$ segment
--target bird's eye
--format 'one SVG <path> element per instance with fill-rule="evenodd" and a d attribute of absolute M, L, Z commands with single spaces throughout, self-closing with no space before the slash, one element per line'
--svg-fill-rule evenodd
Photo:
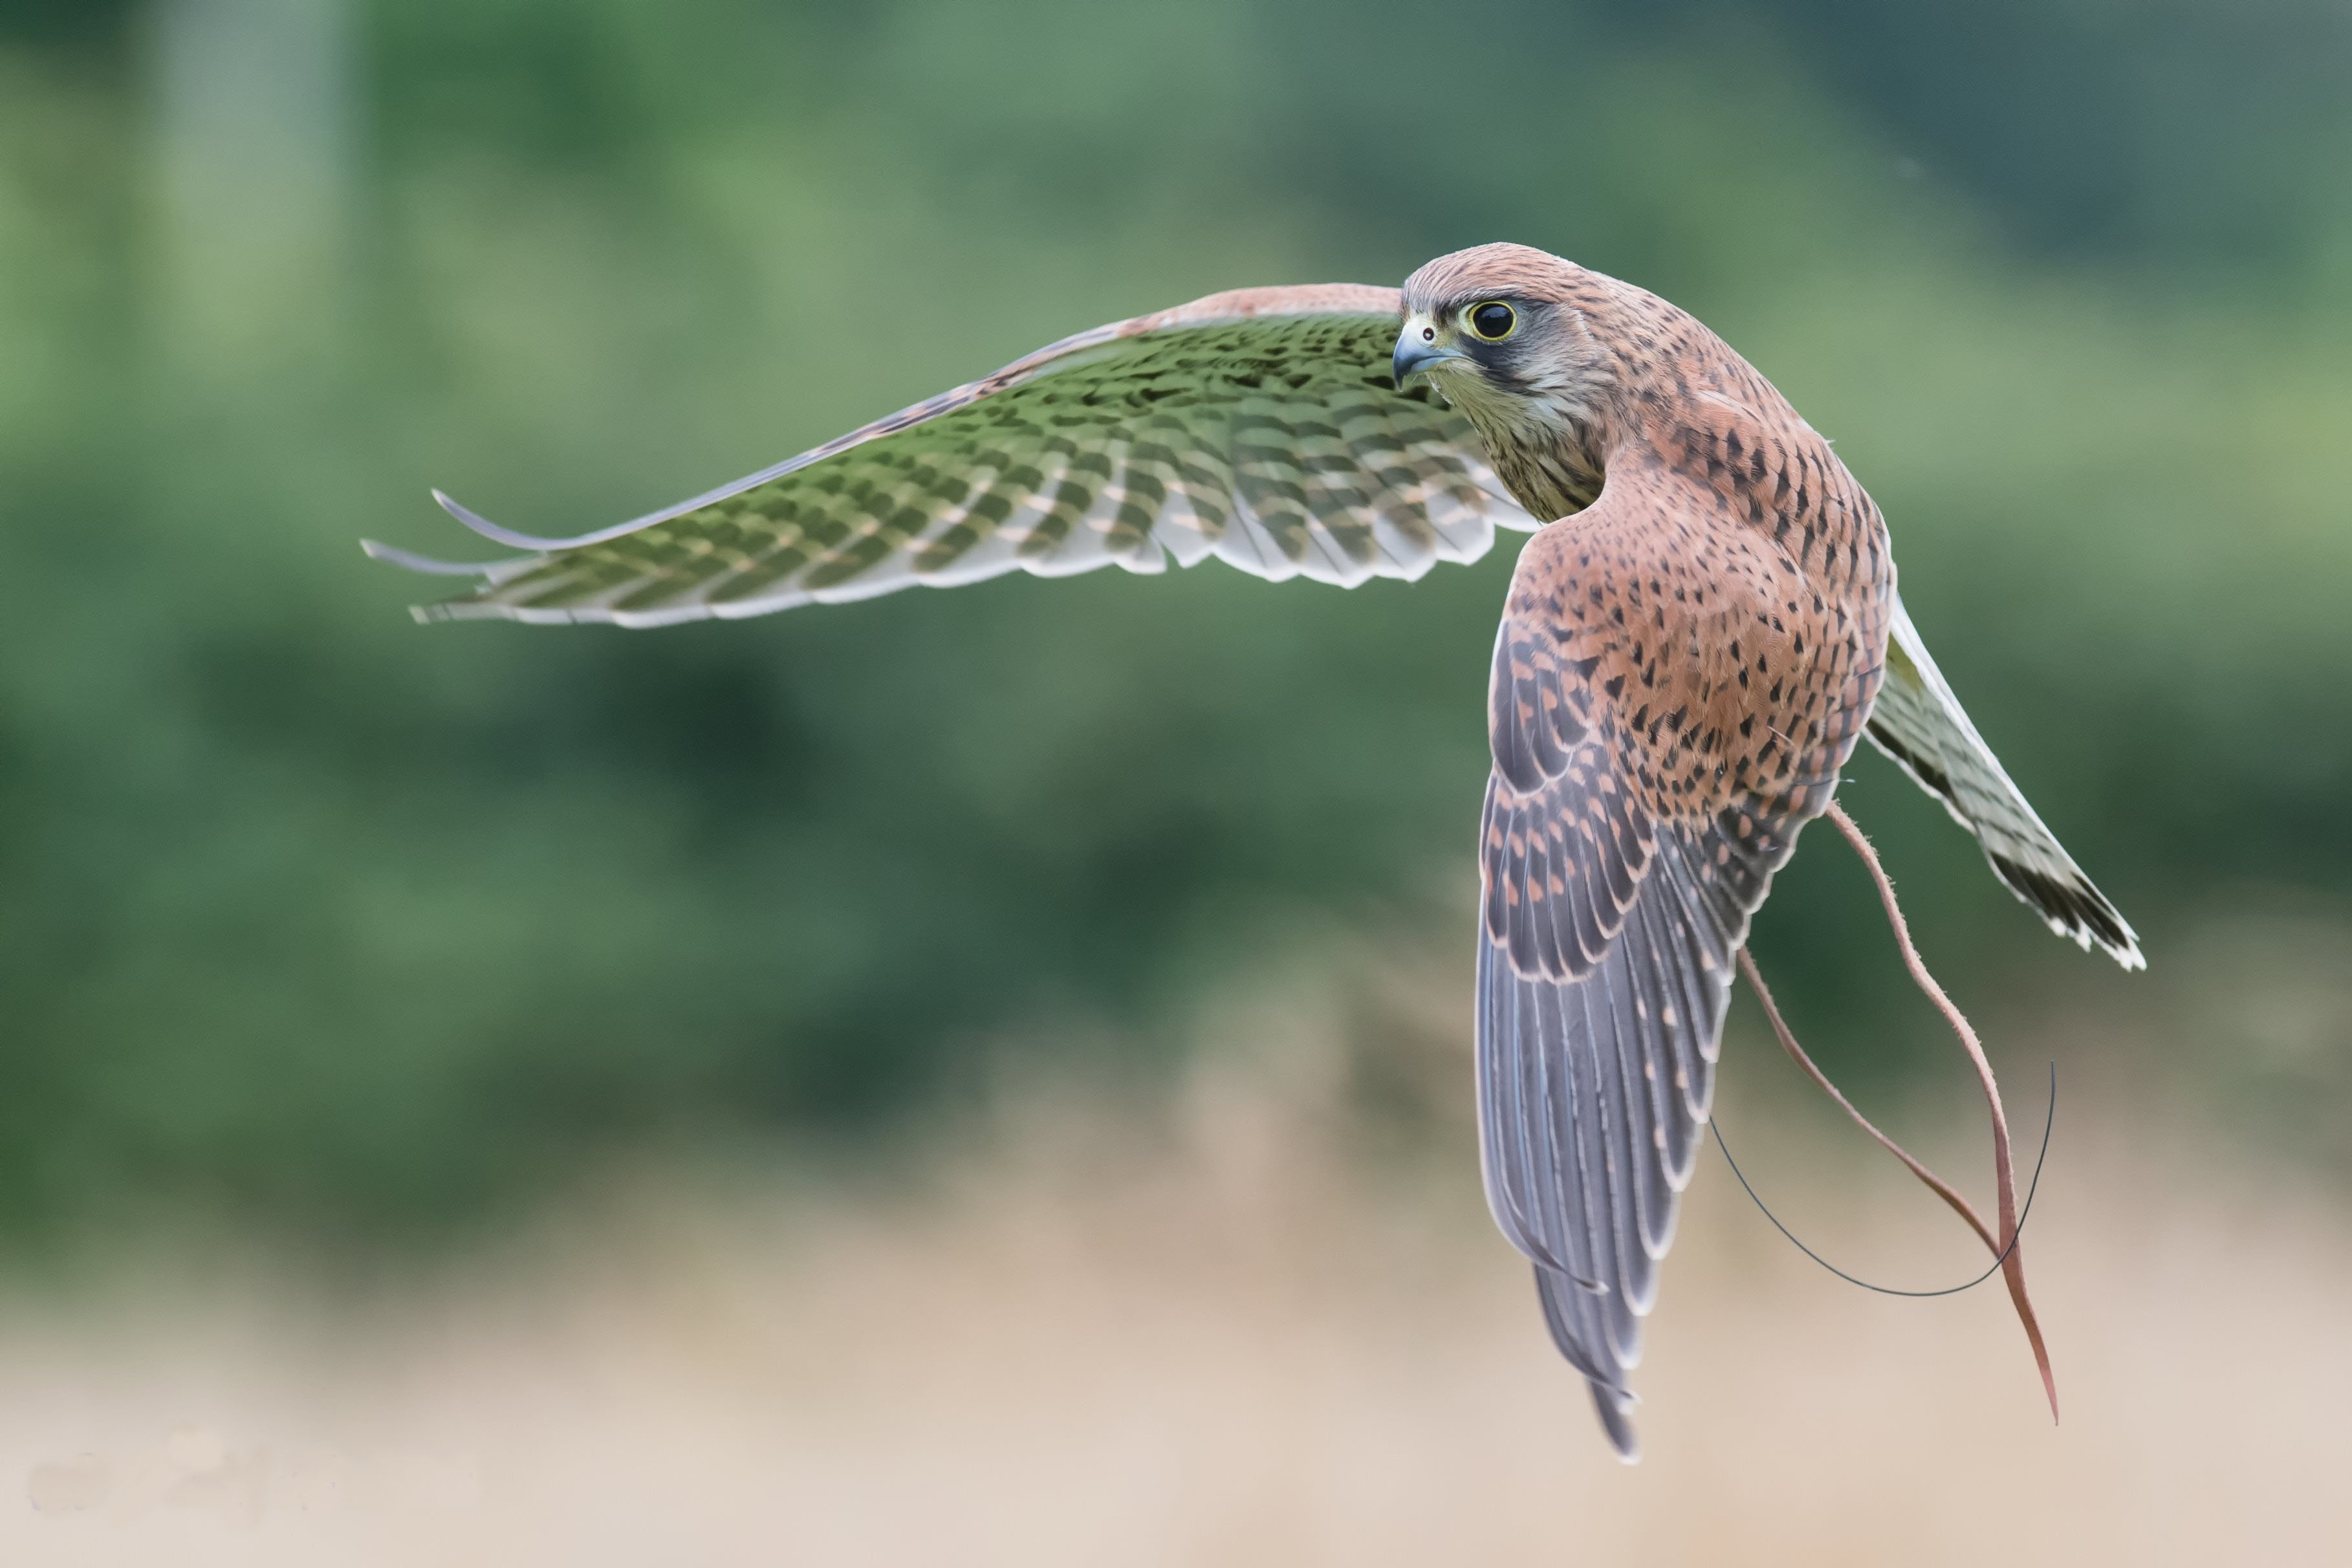
<path fill-rule="evenodd" d="M 1487 301 L 1471 306 L 1465 312 L 1465 319 L 1473 333 L 1486 342 L 1499 342 L 1508 337 L 1516 327 L 1516 313 L 1510 306 L 1499 301 Z"/>

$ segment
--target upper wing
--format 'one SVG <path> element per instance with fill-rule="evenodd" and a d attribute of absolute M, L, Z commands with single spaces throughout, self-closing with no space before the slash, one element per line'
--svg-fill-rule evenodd
<path fill-rule="evenodd" d="M 1075 335 L 977 381 L 898 412 L 719 490 L 628 523 L 569 539 L 541 539 L 500 529 L 442 497 L 442 505 L 478 532 L 532 553 L 507 561 L 459 567 L 370 543 L 370 553 L 422 571 L 478 574 L 485 585 L 419 616 L 654 625 L 708 616 L 748 616 L 815 601 L 861 598 L 916 584 L 951 585 L 1017 570 L 1058 576 L 1111 563 L 1147 574 L 1214 554 L 1269 580 L 1301 575 L 1349 586 L 1375 575 L 1416 578 L 1438 560 L 1472 561 L 1490 547 L 1494 526 L 1534 528 L 1487 467 L 1468 423 L 1423 386 L 1401 393 L 1391 381 L 1390 356 L 1401 309 L 1395 289 L 1332 285 L 1240 290 Z"/>
<path fill-rule="evenodd" d="M 2129 970 L 2146 967 L 2133 931 L 2041 821 L 1977 731 L 1937 668 L 1898 598 L 1894 612 L 1885 678 L 1869 719 L 1868 737 L 1946 805 L 1955 819 L 1978 837 L 1997 875 L 2018 897 L 2039 911 L 2053 929 L 2087 949 L 2095 942 Z"/>
<path fill-rule="evenodd" d="M 1523 552 L 1495 656 L 1490 719 L 1495 763 L 1483 819 L 1477 1033 L 1481 1144 L 1489 1205 L 1507 1237 L 1533 1262 L 1548 1323 L 1560 1352 L 1589 1379 L 1605 1428 L 1622 1456 L 1634 1455 L 1626 1384 L 1705 1123 L 1736 954 L 1801 824 L 1824 808 L 1877 682 L 1877 631 L 1835 612 L 1832 631 L 1808 643 L 1769 613 L 1815 594 L 1759 534 L 1691 548 L 1706 513 L 1615 473 L 1592 509 L 1540 531 Z M 1777 679 L 1748 684 L 1732 667 L 1744 657 Z"/>

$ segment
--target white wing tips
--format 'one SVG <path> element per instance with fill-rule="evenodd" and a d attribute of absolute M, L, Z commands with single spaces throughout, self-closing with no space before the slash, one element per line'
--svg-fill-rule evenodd
<path fill-rule="evenodd" d="M 2095 945 L 2128 971 L 2144 970 L 2147 963 L 2133 930 L 2108 900 L 2068 858 L 2063 872 L 2054 874 L 1986 848 L 1987 857 L 2000 879 L 2022 901 L 2036 910 L 2055 933 L 2070 938 L 2087 952 Z"/>
<path fill-rule="evenodd" d="M 369 557 L 420 574 L 472 577 L 489 577 L 504 562 L 457 563 L 415 553 L 364 537 L 359 542 L 363 552 Z"/>
<path fill-rule="evenodd" d="M 1629 1467 L 1638 1466 L 1643 1457 L 1639 1436 L 1630 1419 L 1633 1400 L 1629 1396 L 1622 1396 L 1597 1381 L 1588 1380 L 1594 1405 L 1613 1455 L 1621 1464 Z"/>
<path fill-rule="evenodd" d="M 371 539 L 360 540 L 361 550 L 370 558 L 422 575 L 475 579 L 478 592 L 494 588 L 541 563 L 544 557 L 537 554 L 478 562 L 455 562 L 411 552 Z M 491 602 L 460 598 L 451 602 L 410 605 L 411 617 L 420 624 L 471 618 L 523 618 L 509 607 Z M 453 515 L 484 535 L 509 542 L 522 537 L 488 524 L 436 489 L 433 497 Z"/>
<path fill-rule="evenodd" d="M 495 542 L 519 549 L 539 551 L 564 548 L 578 542 L 570 540 L 543 538 L 520 533 L 489 521 L 457 501 L 441 489 L 434 489 L 431 492 L 434 500 L 447 513 L 473 531 Z"/>

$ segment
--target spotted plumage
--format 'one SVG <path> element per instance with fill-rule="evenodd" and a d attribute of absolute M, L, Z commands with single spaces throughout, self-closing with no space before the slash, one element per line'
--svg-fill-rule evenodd
<path fill-rule="evenodd" d="M 1493 1215 L 1534 1269 L 1543 1317 L 1560 1352 L 1587 1379 L 1612 1445 L 1634 1457 L 1627 1381 L 1709 1109 L 1729 981 L 1751 917 L 1865 731 L 1978 836 L 2001 878 L 2061 931 L 2137 966 L 2136 939 L 2011 785 L 1947 687 L 1897 599 L 1885 520 L 1834 453 L 1762 375 L 1690 315 L 1638 289 L 1524 247 L 1489 246 L 1438 258 L 1394 290 L 1346 285 L 1240 290 L 1073 336 L 999 371 L 676 508 L 569 540 L 514 534 L 443 500 L 458 520 L 525 554 L 457 566 L 371 544 L 371 552 L 418 570 L 475 576 L 477 587 L 420 616 L 662 625 L 1026 571 L 1053 576 L 1110 563 L 1146 574 L 1216 556 L 1258 575 L 1349 584 L 1481 555 L 1497 526 L 1528 530 L 1496 643 L 1489 692 L 1493 763 L 1482 816 L 1475 1023 L 1481 1152 Z"/>

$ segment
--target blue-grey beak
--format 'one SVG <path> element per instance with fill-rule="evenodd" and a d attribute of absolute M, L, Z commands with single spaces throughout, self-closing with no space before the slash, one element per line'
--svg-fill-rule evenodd
<path fill-rule="evenodd" d="M 1408 325 L 1401 333 L 1392 358 L 1392 374 L 1396 386 L 1402 391 L 1409 377 L 1442 363 L 1462 357 L 1460 351 L 1448 347 L 1441 347 L 1423 339 L 1421 329 Z"/>

